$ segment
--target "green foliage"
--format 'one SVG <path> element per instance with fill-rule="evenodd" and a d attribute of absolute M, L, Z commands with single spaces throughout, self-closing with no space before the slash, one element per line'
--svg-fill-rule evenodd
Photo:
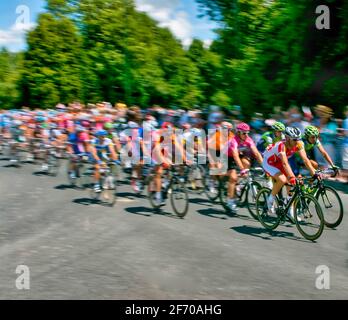
<path fill-rule="evenodd" d="M 221 27 L 218 31 L 219 37 L 212 46 L 212 50 L 224 58 L 226 67 L 224 77 L 228 85 L 225 90 L 236 103 L 243 106 L 244 113 L 249 114 L 263 107 L 265 111 L 271 110 L 273 105 L 281 105 L 286 108 L 292 103 L 308 105 L 326 104 L 334 108 L 338 116 L 347 103 L 348 97 L 347 83 L 348 69 L 348 3 L 341 0 L 314 1 L 302 0 L 275 0 L 271 1 L 255 0 L 197 0 L 206 14 L 220 23 Z M 316 19 L 319 15 L 315 13 L 316 7 L 323 4 L 329 6 L 331 15 L 331 30 L 318 30 L 315 26 Z"/>
<path fill-rule="evenodd" d="M 19 97 L 19 92 L 17 89 L 17 84 L 19 80 L 20 76 L 22 72 L 23 56 L 21 53 L 15 54 L 9 52 L 5 49 L 1 49 L 0 52 L 0 108 L 7 109 L 14 108 Z"/>
<path fill-rule="evenodd" d="M 40 15 L 37 28 L 29 33 L 28 40 L 29 47 L 25 55 L 25 73 L 21 84 L 24 95 L 22 101 L 32 105 L 48 106 L 60 102 L 66 103 L 73 100 L 91 101 L 104 100 L 115 102 L 121 100 L 129 104 L 138 104 L 144 107 L 157 102 L 164 105 L 175 104 L 190 107 L 202 99 L 202 94 L 198 86 L 199 78 L 199 70 L 182 47 L 179 41 L 175 39 L 168 29 L 159 28 L 154 20 L 144 13 L 136 12 L 133 1 L 119 0 L 82 0 L 78 1 L 58 0 L 50 0 L 47 4 L 48 12 Z"/>
<path fill-rule="evenodd" d="M 194 40 L 188 50 L 184 50 L 181 44 L 168 29 L 159 27 L 156 22 L 144 13 L 136 12 L 134 0 L 47 0 L 46 12 L 39 16 L 36 28 L 27 35 L 28 49 L 22 54 L 11 54 L 4 50 L 0 52 L 0 107 L 8 108 L 21 105 L 49 107 L 59 102 L 67 103 L 76 100 L 85 101 L 124 101 L 128 104 L 137 104 L 144 107 L 154 104 L 169 106 L 174 105 L 189 108 L 197 104 L 203 106 L 211 104 L 229 108 L 233 105 L 240 105 L 246 118 L 256 111 L 270 112 L 274 106 L 287 107 L 293 103 L 304 105 L 326 104 L 336 109 L 338 116 L 348 101 L 348 2 L 343 0 L 198 0 L 204 13 L 219 23 L 217 38 L 208 50 L 201 40 Z M 331 30 L 316 30 L 316 6 L 327 4 L 331 11 Z"/>

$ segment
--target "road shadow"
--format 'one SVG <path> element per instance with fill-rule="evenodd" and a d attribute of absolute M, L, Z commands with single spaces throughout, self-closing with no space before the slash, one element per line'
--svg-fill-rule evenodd
<path fill-rule="evenodd" d="M 94 199 L 88 198 L 78 198 L 73 200 L 72 201 L 72 202 L 80 205 L 84 205 L 86 206 L 94 204 L 98 204 L 100 202 Z"/>
<path fill-rule="evenodd" d="M 239 217 L 237 218 L 243 220 L 248 221 L 252 221 L 257 222 L 257 220 L 256 220 L 252 217 L 249 215 L 239 214 L 237 211 L 237 216 L 235 217 Z"/>
<path fill-rule="evenodd" d="M 116 182 L 120 185 L 130 185 L 130 182 L 126 180 L 119 180 Z"/>
<path fill-rule="evenodd" d="M 145 216 L 150 217 L 154 212 L 154 210 L 153 209 L 141 206 L 139 208 L 139 206 L 137 207 L 133 207 L 125 208 L 124 210 L 129 213 Z"/>
<path fill-rule="evenodd" d="M 36 171 L 32 173 L 33 175 L 38 176 L 49 176 L 48 172 L 42 171 Z"/>
<path fill-rule="evenodd" d="M 4 168 L 19 168 L 24 164 L 21 163 L 20 165 L 14 164 L 10 164 L 12 163 L 2 166 Z"/>
<path fill-rule="evenodd" d="M 297 241 L 310 243 L 311 241 L 295 236 L 293 233 L 284 231 L 277 231 L 275 230 L 271 231 L 261 227 L 257 227 L 244 225 L 245 226 L 231 227 L 230 229 L 240 233 L 252 236 L 263 239 L 264 240 L 272 240 L 277 237 L 282 238 L 284 238 Z"/>
<path fill-rule="evenodd" d="M 155 209 L 147 207 L 142 206 L 138 206 L 136 207 L 131 207 L 123 209 L 125 210 L 125 211 L 130 213 L 135 214 L 146 216 L 150 216 L 155 214 L 158 215 L 162 215 L 171 218 L 178 219 L 182 219 L 169 212 L 164 211 L 163 208 L 163 207 L 159 209 Z"/>
<path fill-rule="evenodd" d="M 213 204 L 209 199 L 199 198 L 190 198 L 189 201 L 190 203 L 202 205 L 212 207 L 213 205 Z"/>
<path fill-rule="evenodd" d="M 143 195 L 137 195 L 133 192 L 134 193 L 130 192 L 119 192 L 117 193 L 118 197 L 127 198 L 127 199 L 134 200 L 140 198 L 145 198 L 145 196 Z"/>
<path fill-rule="evenodd" d="M 197 214 L 198 213 L 202 215 L 218 219 L 227 220 L 230 215 L 228 214 L 223 210 L 218 210 L 214 208 L 208 208 L 206 209 L 201 209 L 197 210 Z"/>
<path fill-rule="evenodd" d="M 78 190 L 80 189 L 76 187 L 71 185 L 65 184 L 60 184 L 62 185 L 58 185 L 54 187 L 54 189 L 59 190 L 64 190 L 71 189 Z"/>

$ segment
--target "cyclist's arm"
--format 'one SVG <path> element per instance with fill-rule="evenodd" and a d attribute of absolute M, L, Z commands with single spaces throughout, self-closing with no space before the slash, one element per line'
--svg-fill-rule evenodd
<path fill-rule="evenodd" d="M 334 164 L 331 158 L 324 148 L 323 147 L 322 145 L 319 145 L 318 148 L 320 152 L 326 160 L 330 165 L 332 168 L 334 165 Z"/>
<path fill-rule="evenodd" d="M 112 160 L 116 161 L 117 159 L 117 153 L 115 151 L 114 145 L 112 144 L 111 143 L 108 147 L 109 151 L 111 155 Z"/>
<path fill-rule="evenodd" d="M 233 158 L 238 166 L 241 170 L 244 170 L 244 167 L 242 162 L 239 156 L 239 153 L 237 148 L 236 148 L 232 150 L 232 154 Z"/>
<path fill-rule="evenodd" d="M 313 176 L 315 174 L 315 170 L 311 163 L 312 162 L 308 159 L 305 149 L 302 149 L 298 151 L 298 154 L 303 161 L 306 167 L 310 172 L 311 175 Z"/>
<path fill-rule="evenodd" d="M 99 157 L 96 149 L 95 146 L 91 145 L 91 146 L 90 150 L 93 157 L 97 162 L 101 161 L 101 159 Z"/>
<path fill-rule="evenodd" d="M 259 164 L 262 165 L 263 159 L 263 158 L 255 145 L 253 145 L 252 147 L 251 145 L 251 150 L 255 156 Z"/>

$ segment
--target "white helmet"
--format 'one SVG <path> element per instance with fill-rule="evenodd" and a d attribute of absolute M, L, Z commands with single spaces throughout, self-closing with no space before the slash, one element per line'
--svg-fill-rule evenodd
<path fill-rule="evenodd" d="M 285 132 L 285 136 L 287 136 L 292 139 L 300 139 L 302 134 L 301 135 L 301 130 L 299 128 L 295 127 L 286 127 Z"/>

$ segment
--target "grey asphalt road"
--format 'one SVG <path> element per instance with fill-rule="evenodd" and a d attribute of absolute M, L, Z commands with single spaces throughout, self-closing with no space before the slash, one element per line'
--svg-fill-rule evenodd
<path fill-rule="evenodd" d="M 132 193 L 128 181 L 124 181 L 118 192 L 118 201 L 113 209 L 89 202 L 88 192 L 68 188 L 63 168 L 57 178 L 33 174 L 38 168 L 30 164 L 20 169 L 6 167 L 6 162 L 0 162 L 0 299 L 344 299 L 348 298 L 348 220 L 346 216 L 337 230 L 326 229 L 316 244 L 302 238 L 295 226 L 287 224 L 280 226 L 272 235 L 250 217 L 246 209 L 241 209 L 237 217 L 228 217 L 219 206 L 210 204 L 204 196 L 191 196 L 190 210 L 185 219 L 178 219 L 172 213 L 170 205 L 166 206 L 162 214 L 153 213 L 146 198 L 137 198 Z M 19 290 L 16 269 L 20 264 L 29 267 L 30 290 Z M 323 265 L 329 267 L 329 289 L 319 289 L 315 286 L 318 281 L 317 267 Z M 341 193 L 344 205 L 348 205 L 348 195 Z"/>

